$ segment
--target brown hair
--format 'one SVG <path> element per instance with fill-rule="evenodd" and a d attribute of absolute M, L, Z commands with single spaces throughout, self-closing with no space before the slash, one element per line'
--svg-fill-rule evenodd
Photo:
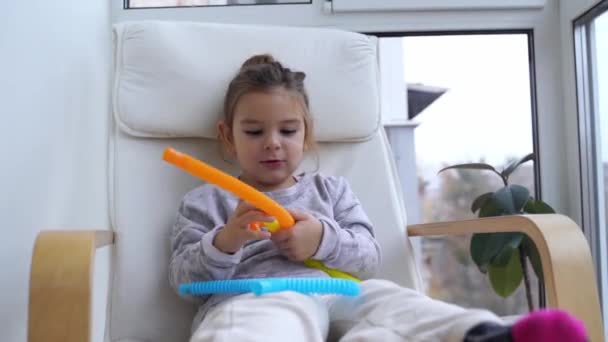
<path fill-rule="evenodd" d="M 234 115 L 234 109 L 241 96 L 247 93 L 255 91 L 267 92 L 280 87 L 296 95 L 304 112 L 305 137 L 304 140 L 306 148 L 315 148 L 315 140 L 313 136 L 313 126 L 312 119 L 309 108 L 309 99 L 304 85 L 305 73 L 286 68 L 269 54 L 261 54 L 252 56 L 245 61 L 241 67 L 238 73 L 232 80 L 229 85 L 225 96 L 224 103 L 223 117 L 225 125 L 232 130 Z"/>

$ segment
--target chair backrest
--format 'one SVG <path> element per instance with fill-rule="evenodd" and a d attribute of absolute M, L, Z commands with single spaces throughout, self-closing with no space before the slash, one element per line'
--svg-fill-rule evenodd
<path fill-rule="evenodd" d="M 182 195 L 202 182 L 161 160 L 162 151 L 169 146 L 179 149 L 233 174 L 237 172 L 234 166 L 221 160 L 214 125 L 221 114 L 223 98 L 228 83 L 246 58 L 257 53 L 270 53 L 287 66 L 305 71 L 317 139 L 321 143 L 318 155 L 320 173 L 347 176 L 375 226 L 378 238 L 383 248 L 383 264 L 378 278 L 386 278 L 408 287 L 419 289 L 420 283 L 405 229 L 406 220 L 403 202 L 388 143 L 380 123 L 377 40 L 364 35 L 336 30 L 312 28 L 287 28 L 178 22 L 123 22 L 114 27 L 115 57 L 112 127 L 110 146 L 111 221 L 116 234 L 110 295 L 108 335 L 110 341 L 186 341 L 196 307 L 180 299 L 169 287 L 167 277 L 169 253 L 169 232 Z M 303 163 L 302 170 L 316 170 L 316 157 L 312 156 Z"/>

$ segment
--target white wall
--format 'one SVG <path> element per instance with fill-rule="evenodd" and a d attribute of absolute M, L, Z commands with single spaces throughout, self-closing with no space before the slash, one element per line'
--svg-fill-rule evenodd
<path fill-rule="evenodd" d="M 106 158 L 106 135 L 109 106 L 110 49 L 111 43 L 110 18 L 110 4 L 104 0 L 39 0 L 23 1 L 4 1 L 0 13 L 0 65 L 1 141 L 0 162 L 0 209 L 2 244 L 0 251 L 0 341 L 26 341 L 27 300 L 30 260 L 34 239 L 39 230 L 52 228 L 75 229 L 93 228 L 108 229 L 106 187 L 106 173 L 102 163 Z M 99 265 L 101 270 L 107 267 L 107 250 Z M 103 297 L 103 286 L 98 286 L 97 301 Z M 101 307 L 95 315 L 104 315 Z"/>

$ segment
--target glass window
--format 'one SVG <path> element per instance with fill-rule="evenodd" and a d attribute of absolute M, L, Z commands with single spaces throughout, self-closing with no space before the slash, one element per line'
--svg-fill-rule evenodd
<path fill-rule="evenodd" d="M 583 219 L 583 228 L 590 244 L 592 254 L 595 263 L 604 312 L 608 305 L 608 235 L 606 231 L 608 214 L 608 0 L 604 0 L 579 18 L 575 20 L 575 43 L 579 132 L 581 150 L 581 175 Z M 604 315 L 606 330 L 608 322 L 606 315 Z"/>
<path fill-rule="evenodd" d="M 166 7 L 181 7 L 204 6 L 217 6 L 240 5 L 255 5 L 278 4 L 309 4 L 313 2 L 309 0 L 236 0 L 126 0 L 126 8 L 143 8 Z"/>
<path fill-rule="evenodd" d="M 490 164 L 501 170 L 510 162 L 533 152 L 533 119 L 529 55 L 529 37 L 527 33 L 505 34 L 417 36 L 403 38 L 404 77 L 407 88 L 409 117 L 419 124 L 414 133 L 422 223 L 475 218 L 470 209 L 473 199 L 486 192 L 494 192 L 503 186 L 500 178 L 495 174 L 483 171 L 452 170 L 437 174 L 445 166 L 463 163 L 482 162 Z M 487 308 L 500 315 L 516 314 L 528 311 L 523 285 L 514 294 L 505 299 L 495 294 L 486 276 L 480 273 L 470 256 L 469 249 L 470 236 L 421 238 L 423 276 L 426 281 L 426 292 L 432 297 L 465 306 Z M 535 186 L 535 165 L 530 162 L 522 165 L 510 179 L 510 183 L 525 186 L 534 194 Z M 533 277 L 531 285 L 535 306 L 538 302 L 538 281 Z"/>

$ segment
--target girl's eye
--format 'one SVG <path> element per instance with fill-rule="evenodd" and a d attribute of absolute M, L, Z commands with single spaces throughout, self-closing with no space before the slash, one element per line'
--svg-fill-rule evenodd
<path fill-rule="evenodd" d="M 253 136 L 257 136 L 261 134 L 262 134 L 262 130 L 249 130 L 245 131 L 245 134 Z"/>
<path fill-rule="evenodd" d="M 291 135 L 297 132 L 297 130 L 295 129 L 282 129 L 281 132 L 282 134 L 287 135 Z"/>

